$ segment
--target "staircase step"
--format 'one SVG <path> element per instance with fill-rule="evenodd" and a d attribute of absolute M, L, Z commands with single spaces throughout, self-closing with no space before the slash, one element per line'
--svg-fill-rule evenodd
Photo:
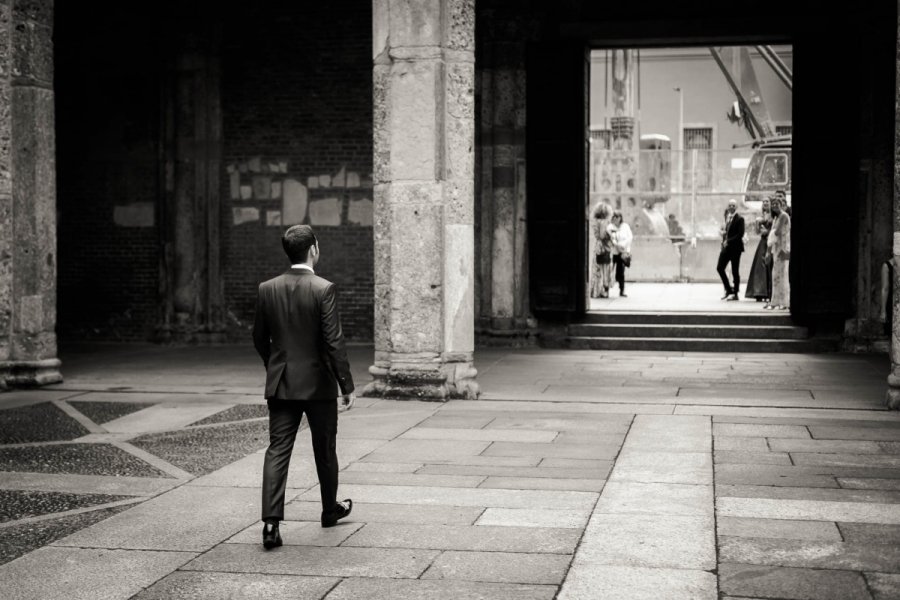
<path fill-rule="evenodd" d="M 754 325 L 787 326 L 794 325 L 791 316 L 784 312 L 764 311 L 761 306 L 759 312 L 706 313 L 665 311 L 599 312 L 590 312 L 586 313 L 582 322 L 590 324 L 664 324 L 687 325 Z"/>
<path fill-rule="evenodd" d="M 602 337 L 541 335 L 541 347 L 558 348 L 604 350 L 676 351 L 746 353 L 750 352 L 797 353 L 831 352 L 837 350 L 837 341 L 819 338 L 796 340 L 713 338 L 635 337 Z"/>
<path fill-rule="evenodd" d="M 767 325 L 763 324 L 743 325 L 699 324 L 619 324 L 592 324 L 573 324 L 568 327 L 568 336 L 583 337 L 602 337 L 669 338 L 741 339 L 801 340 L 809 337 L 807 328 L 788 325 Z"/>

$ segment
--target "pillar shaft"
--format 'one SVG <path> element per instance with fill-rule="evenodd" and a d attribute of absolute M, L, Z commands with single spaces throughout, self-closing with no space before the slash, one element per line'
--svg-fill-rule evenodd
<path fill-rule="evenodd" d="M 374 0 L 374 49 L 375 305 L 375 363 L 370 370 L 376 380 L 366 389 L 366 394 L 396 397 L 439 399 L 478 396 L 473 365 L 474 341 L 474 0 Z"/>
<path fill-rule="evenodd" d="M 893 286 L 893 314 L 891 338 L 891 373 L 888 378 L 887 405 L 894 409 L 900 409 L 900 267 L 900 222 L 900 86 L 896 86 L 895 90 L 896 98 L 895 106 L 894 171 L 893 226 L 893 242 L 892 259 L 894 267 Z M 900 83 L 900 18 L 898 18 L 897 55 L 896 66 L 898 79 Z"/>
<path fill-rule="evenodd" d="M 175 51 L 166 85 L 164 146 L 166 150 L 166 185 L 160 220 L 164 253 L 161 270 L 164 306 L 157 336 L 164 340 L 212 342 L 224 339 L 223 308 L 223 289 L 219 252 L 221 154 L 223 145 L 219 62 L 215 32 L 207 32 L 203 35 L 177 34 L 172 41 Z"/>
<path fill-rule="evenodd" d="M 52 1 L 16 5 L 12 2 L 0 2 L 0 387 L 15 385 L 39 385 L 61 381 L 56 342 L 56 193 L 52 26 Z"/>

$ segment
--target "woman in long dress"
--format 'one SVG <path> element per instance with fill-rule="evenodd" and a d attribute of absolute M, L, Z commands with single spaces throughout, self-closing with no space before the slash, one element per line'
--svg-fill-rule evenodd
<path fill-rule="evenodd" d="M 775 218 L 768 240 L 768 248 L 772 258 L 772 294 L 770 308 L 778 310 L 788 310 L 790 305 L 789 265 L 791 246 L 790 241 L 791 219 L 785 209 L 786 204 L 784 200 L 777 198 L 773 203 L 772 211 Z"/>
<path fill-rule="evenodd" d="M 610 285 L 612 280 L 612 257 L 613 245 L 612 238 L 608 229 L 612 212 L 611 206 L 605 203 L 599 203 L 592 212 L 592 231 L 594 239 L 594 254 L 591 261 L 592 267 L 590 294 L 591 298 L 608 298 Z"/>
<path fill-rule="evenodd" d="M 756 219 L 756 226 L 757 232 L 760 236 L 760 240 L 756 249 L 751 265 L 745 296 L 747 298 L 755 298 L 757 302 L 770 300 L 772 292 L 772 275 L 771 266 L 767 265 L 766 259 L 767 247 L 767 239 L 773 223 L 770 198 L 766 197 L 762 203 L 762 215 Z"/>

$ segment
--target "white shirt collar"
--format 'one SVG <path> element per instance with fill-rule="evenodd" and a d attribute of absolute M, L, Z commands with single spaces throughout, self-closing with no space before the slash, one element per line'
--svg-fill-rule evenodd
<path fill-rule="evenodd" d="M 290 266 L 293 269 L 304 269 L 309 271 L 313 273 L 314 275 L 314 271 L 313 268 L 306 264 L 294 264 Z"/>

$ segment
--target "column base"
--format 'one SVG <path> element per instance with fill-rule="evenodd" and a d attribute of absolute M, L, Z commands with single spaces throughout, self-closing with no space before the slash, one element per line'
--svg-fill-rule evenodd
<path fill-rule="evenodd" d="M 475 379 L 477 371 L 472 364 L 471 359 L 462 361 L 447 361 L 436 358 L 400 356 L 392 356 L 385 360 L 378 360 L 369 369 L 375 380 L 364 388 L 362 395 L 368 397 L 445 402 L 451 399 L 477 399 L 481 390 Z"/>
<path fill-rule="evenodd" d="M 888 376 L 888 389 L 886 393 L 886 406 L 892 410 L 900 410 L 900 378 L 896 375 L 892 374 Z"/>
<path fill-rule="evenodd" d="M 57 359 L 47 359 L 35 361 L 0 361 L 0 389 L 15 387 L 35 387 L 63 382 L 63 377 L 60 371 L 61 361 Z"/>

